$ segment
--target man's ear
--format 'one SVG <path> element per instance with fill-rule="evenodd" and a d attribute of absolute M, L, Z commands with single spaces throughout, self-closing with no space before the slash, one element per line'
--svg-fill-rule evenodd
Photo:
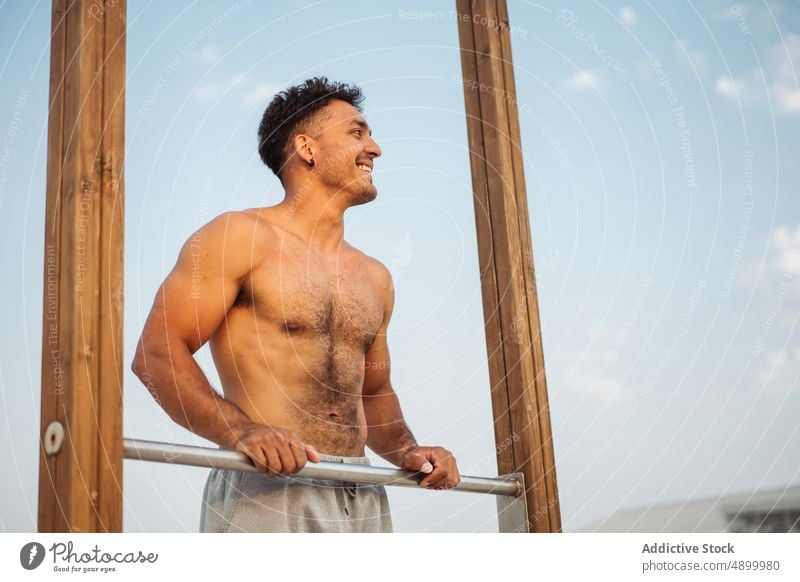
<path fill-rule="evenodd" d="M 294 145 L 294 152 L 306 165 L 310 165 L 315 153 L 315 146 L 313 137 L 303 134 L 299 134 L 294 137 L 293 143 Z"/>

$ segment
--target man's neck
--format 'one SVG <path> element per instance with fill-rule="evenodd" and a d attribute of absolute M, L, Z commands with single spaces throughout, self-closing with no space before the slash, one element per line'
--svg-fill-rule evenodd
<path fill-rule="evenodd" d="M 344 235 L 344 212 L 347 208 L 341 208 L 337 201 L 341 196 L 332 198 L 320 193 L 311 192 L 294 194 L 287 192 L 285 199 L 274 207 L 278 212 L 278 216 L 287 230 L 300 237 L 307 242 L 309 246 L 324 253 L 337 253 L 343 241 Z"/>

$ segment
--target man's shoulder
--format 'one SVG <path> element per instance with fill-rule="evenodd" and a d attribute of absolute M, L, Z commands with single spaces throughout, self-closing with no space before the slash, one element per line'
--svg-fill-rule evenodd
<path fill-rule="evenodd" d="M 221 213 L 211 220 L 208 224 L 222 225 L 223 224 L 235 228 L 250 227 L 262 220 L 259 214 L 252 209 L 245 210 L 232 210 Z"/>
<path fill-rule="evenodd" d="M 383 287 L 392 287 L 392 277 L 391 272 L 382 262 L 375 258 L 356 248 L 351 246 L 351 249 L 356 252 L 359 260 L 365 270 L 376 283 Z"/>
<path fill-rule="evenodd" d="M 261 237 L 268 236 L 272 231 L 272 223 L 251 210 L 231 210 L 218 215 L 203 226 L 199 232 L 208 234 L 215 237 L 222 237 L 232 244 L 242 241 L 254 242 L 254 237 Z"/>

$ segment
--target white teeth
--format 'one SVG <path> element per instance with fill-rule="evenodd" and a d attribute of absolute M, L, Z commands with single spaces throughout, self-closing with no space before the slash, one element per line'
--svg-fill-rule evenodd
<path fill-rule="evenodd" d="M 368 167 L 370 166 L 362 165 L 358 165 L 359 168 L 371 174 L 372 172 L 372 168 Z"/>

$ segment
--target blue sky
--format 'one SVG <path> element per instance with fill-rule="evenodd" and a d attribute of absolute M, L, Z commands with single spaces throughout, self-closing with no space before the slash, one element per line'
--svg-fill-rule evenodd
<path fill-rule="evenodd" d="M 509 17 L 564 530 L 586 528 L 619 509 L 774 488 L 800 483 L 798 291 L 800 287 L 800 205 L 797 156 L 800 115 L 800 6 L 795 2 L 644 3 L 568 1 L 555 5 L 509 0 Z M 375 164 L 376 201 L 348 211 L 346 239 L 392 269 L 398 294 L 389 338 L 394 365 L 393 383 L 419 442 L 448 446 L 466 475 L 496 474 L 457 30 L 453 2 L 318 2 L 312 3 L 206 2 L 160 3 L 128 0 L 125 298 L 126 363 L 130 357 L 155 291 L 193 230 L 223 211 L 275 204 L 283 198 L 279 184 L 257 157 L 255 131 L 264 107 L 276 91 L 316 75 L 357 83 L 366 93 L 365 113 L 384 155 Z M 0 481 L 0 530 L 34 530 L 37 483 L 44 197 L 50 15 L 48 2 L 0 3 L 0 233 L 6 285 L 0 286 L 4 325 L 0 341 L 0 389 L 7 433 L 0 442 L 0 461 L 10 476 Z M 196 531 L 205 470 L 125 462 L 125 531 Z M 496 531 L 495 500 L 475 496 L 391 489 L 396 531 Z M 171 422 L 126 369 L 125 432 L 126 436 L 210 446 Z M 220 386 L 205 348 L 198 357 L 213 384 Z"/>

